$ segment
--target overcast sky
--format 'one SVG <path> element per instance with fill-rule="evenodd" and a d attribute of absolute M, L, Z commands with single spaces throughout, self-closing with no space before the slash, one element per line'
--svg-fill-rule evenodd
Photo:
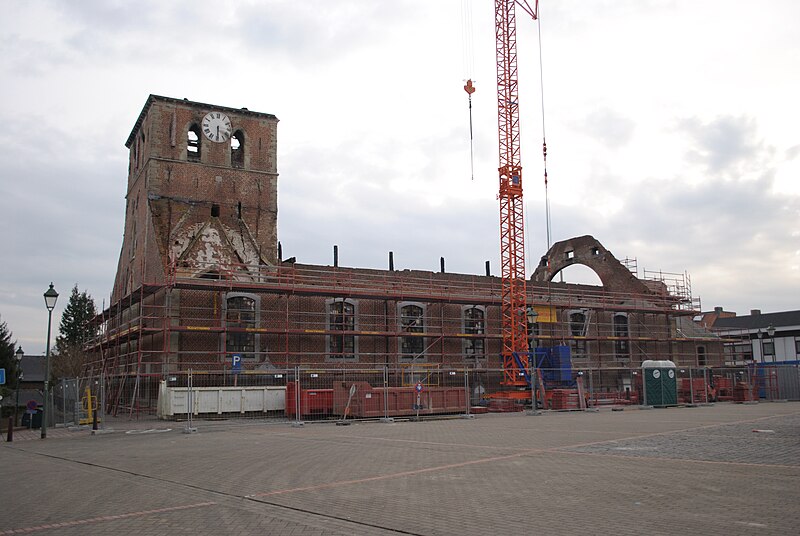
<path fill-rule="evenodd" d="M 278 116 L 279 236 L 285 254 L 305 263 L 332 264 L 332 246 L 338 243 L 341 265 L 385 269 L 389 250 L 394 251 L 396 268 L 437 270 L 444 255 L 448 271 L 481 274 L 487 259 L 499 271 L 499 211 L 493 2 L 486 0 L 254 0 L 249 2 L 97 0 L 74 2 L 0 0 L 0 253 L 0 315 L 27 353 L 44 353 L 47 319 L 42 294 L 52 280 L 62 297 L 54 314 L 54 334 L 73 284 L 90 293 L 99 306 L 108 302 L 122 240 L 127 168 L 125 141 L 149 93 L 270 113 Z M 545 116 L 553 241 L 591 233 L 619 258 L 637 258 L 639 268 L 688 274 L 705 311 L 719 305 L 739 313 L 800 309 L 800 36 L 800 2 L 786 0 L 755 3 L 736 0 L 541 0 Z M 547 249 L 541 150 L 542 118 L 537 24 L 518 10 L 520 100 L 529 274 Z M 475 173 L 471 181 L 467 96 L 462 87 L 466 78 L 475 80 L 473 100 Z M 588 280 L 578 269 L 567 280 Z"/>

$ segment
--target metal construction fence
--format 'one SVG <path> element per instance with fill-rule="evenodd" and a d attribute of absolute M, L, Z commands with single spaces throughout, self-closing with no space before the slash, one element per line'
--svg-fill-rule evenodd
<path fill-rule="evenodd" d="M 397 367 L 350 368 L 300 367 L 259 371 L 183 371 L 165 375 L 115 376 L 62 380 L 53 391 L 54 419 L 56 423 L 91 423 L 93 411 L 107 416 L 172 420 L 201 419 L 263 419 L 293 421 L 412 418 L 436 415 L 471 415 L 476 413 L 518 411 L 526 409 L 563 410 L 633 406 L 647 403 L 643 368 L 590 368 L 536 369 L 520 374 L 520 385 L 510 386 L 502 369 L 452 368 L 435 365 L 410 365 Z M 717 402 L 738 402 L 800 400 L 800 366 L 796 364 L 730 367 L 675 367 L 670 376 L 674 375 L 675 403 L 683 405 Z"/>

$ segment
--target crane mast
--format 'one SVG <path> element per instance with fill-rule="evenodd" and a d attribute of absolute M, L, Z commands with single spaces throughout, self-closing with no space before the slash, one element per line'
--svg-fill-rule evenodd
<path fill-rule="evenodd" d="M 515 3 L 535 20 L 538 15 L 538 0 L 533 9 L 525 0 L 495 0 L 496 61 L 497 69 L 499 151 L 499 189 L 502 289 L 502 334 L 503 342 L 502 355 L 505 386 L 526 386 L 526 381 L 520 374 L 519 365 L 514 358 L 514 353 L 518 355 L 521 366 L 527 368 L 528 341 L 526 311 L 526 284 L 522 170 L 520 154 L 520 127 L 519 122 Z"/>

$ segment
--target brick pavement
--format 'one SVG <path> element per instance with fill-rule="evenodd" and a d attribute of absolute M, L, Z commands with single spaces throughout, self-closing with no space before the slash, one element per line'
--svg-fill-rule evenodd
<path fill-rule="evenodd" d="M 21 439 L 0 449 L 1 502 L 0 535 L 13 534 L 393 534 L 681 534 L 795 534 L 800 522 L 800 403 L 720 404 L 710 407 L 614 412 L 479 415 L 476 419 L 354 424 L 345 428 L 321 423 L 294 429 L 286 424 L 212 423 L 197 422 L 197 434 L 182 434 L 182 424 L 133 422 L 130 429 L 92 436 L 88 430 L 49 432 L 47 441 Z"/>

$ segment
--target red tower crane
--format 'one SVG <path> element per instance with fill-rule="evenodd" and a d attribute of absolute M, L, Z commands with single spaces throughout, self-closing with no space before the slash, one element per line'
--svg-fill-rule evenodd
<path fill-rule="evenodd" d="M 518 83 L 515 4 L 536 20 L 538 16 L 538 0 L 533 9 L 526 0 L 495 0 L 496 65 L 497 69 L 499 151 L 499 189 L 502 289 L 502 320 L 504 385 L 516 387 L 528 385 L 521 373 L 528 368 L 528 330 L 526 314 L 526 281 L 522 168 L 520 154 L 520 133 L 518 99 Z"/>

